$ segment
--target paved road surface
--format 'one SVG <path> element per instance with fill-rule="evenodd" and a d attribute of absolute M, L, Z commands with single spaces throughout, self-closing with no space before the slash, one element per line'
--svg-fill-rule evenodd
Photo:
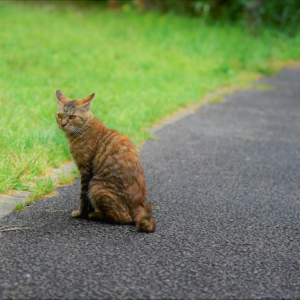
<path fill-rule="evenodd" d="M 0 238 L 0 299 L 163 299 L 296 298 L 300 297 L 300 104 L 300 69 L 285 69 L 272 79 L 262 79 L 262 83 L 274 85 L 272 90 L 249 90 L 236 92 L 220 103 L 204 107 L 197 113 L 159 131 L 157 140 L 150 140 L 143 146 L 141 157 L 145 168 L 150 200 L 154 206 L 154 215 L 158 225 L 156 234 L 138 234 L 133 226 L 116 226 L 71 218 L 69 213 L 76 208 L 79 189 L 78 180 L 74 185 L 60 188 L 57 196 L 37 202 L 24 211 L 11 214 L 0 222 L 0 227 L 28 227 L 28 229 L 3 232 Z"/>

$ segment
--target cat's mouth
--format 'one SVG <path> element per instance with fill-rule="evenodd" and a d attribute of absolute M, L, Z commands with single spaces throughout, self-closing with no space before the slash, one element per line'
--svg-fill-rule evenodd
<path fill-rule="evenodd" d="M 58 122 L 58 124 L 61 130 L 73 136 L 77 137 L 81 135 L 83 130 L 81 129 L 83 128 L 75 126 L 72 124 L 67 123 L 69 122 L 64 122 L 57 120 Z"/>
<path fill-rule="evenodd" d="M 82 133 L 82 129 L 77 127 L 71 126 L 66 126 L 61 128 L 66 132 L 70 133 L 72 135 L 77 137 L 81 135 Z"/>

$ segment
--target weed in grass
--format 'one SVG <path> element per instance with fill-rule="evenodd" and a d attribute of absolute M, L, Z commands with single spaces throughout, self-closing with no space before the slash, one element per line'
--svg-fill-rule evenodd
<path fill-rule="evenodd" d="M 14 208 L 15 211 L 20 211 L 25 209 L 25 204 L 21 202 L 18 203 L 17 202 Z"/>
<path fill-rule="evenodd" d="M 277 62 L 300 58 L 300 33 L 292 38 L 268 28 L 262 28 L 259 36 L 253 37 L 238 25 L 208 25 L 197 19 L 191 19 L 153 13 L 141 14 L 134 13 L 129 10 L 116 14 L 92 6 L 83 8 L 65 5 L 60 1 L 51 1 L 51 5 L 45 1 L 32 2 L 10 1 L 0 1 L 0 16 L 1 20 L 0 41 L 1 52 L 0 57 L 0 100 L 1 110 L 0 127 L 0 194 L 24 183 L 69 159 L 67 143 L 63 134 L 56 125 L 54 116 L 56 109 L 55 90 L 60 89 L 73 98 L 82 97 L 85 91 L 96 92 L 96 98 L 92 106 L 93 113 L 109 127 L 128 135 L 138 145 L 151 135 L 144 128 L 149 128 L 167 115 L 171 115 L 180 108 L 198 102 L 208 93 L 224 86 L 241 86 L 263 74 L 271 74 L 280 66 Z"/>
<path fill-rule="evenodd" d="M 28 184 L 24 184 L 21 180 L 14 186 L 13 190 L 16 191 L 30 191 L 30 185 Z"/>
<path fill-rule="evenodd" d="M 74 174 L 73 176 L 72 171 L 70 174 L 64 173 L 66 172 L 62 172 L 58 174 L 58 184 L 61 185 L 71 184 L 72 183 L 74 179 Z"/>
<path fill-rule="evenodd" d="M 30 205 L 30 204 L 34 203 L 35 199 L 31 198 L 30 198 L 26 200 L 25 203 L 26 205 Z"/>
<path fill-rule="evenodd" d="M 28 185 L 23 183 L 24 179 L 24 176 L 28 170 L 32 167 L 39 157 L 41 155 L 37 155 L 31 160 L 23 166 L 17 170 L 16 175 L 11 177 L 8 181 L 9 187 L 10 188 L 14 190 L 21 190 L 25 191 L 30 189 L 29 188 Z M 31 176 L 26 176 L 27 181 L 28 180 L 32 177 L 32 173 Z M 11 161 L 11 165 L 13 165 L 17 162 Z M 0 186 L 0 193 L 1 191 L 1 184 Z M 4 170 L 5 172 L 5 167 Z"/>
<path fill-rule="evenodd" d="M 71 172 L 72 176 L 75 178 L 80 178 L 80 174 L 79 170 L 75 167 L 74 167 Z"/>
<path fill-rule="evenodd" d="M 35 187 L 34 187 L 32 196 L 28 199 L 29 201 L 33 200 L 33 201 L 38 199 L 45 195 L 49 194 L 50 193 L 55 189 L 55 185 L 54 181 L 50 178 L 40 178 L 42 179 L 37 179 L 36 182 Z"/>

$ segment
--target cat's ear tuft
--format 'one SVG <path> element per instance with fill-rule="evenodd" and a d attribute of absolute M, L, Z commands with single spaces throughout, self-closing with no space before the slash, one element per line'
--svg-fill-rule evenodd
<path fill-rule="evenodd" d="M 95 93 L 94 93 L 89 96 L 85 98 L 83 98 L 79 100 L 77 100 L 78 106 L 79 107 L 84 107 L 89 108 L 91 102 L 95 95 Z"/>
<path fill-rule="evenodd" d="M 59 90 L 56 91 L 56 96 L 58 101 L 64 104 L 65 103 L 69 101 L 71 101 Z"/>

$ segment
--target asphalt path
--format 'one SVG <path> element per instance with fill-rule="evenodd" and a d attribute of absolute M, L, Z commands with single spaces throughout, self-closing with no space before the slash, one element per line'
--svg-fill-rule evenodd
<path fill-rule="evenodd" d="M 149 196 L 154 208 L 154 217 L 157 223 L 157 231 L 153 234 L 138 233 L 134 226 L 121 226 L 71 218 L 71 211 L 77 208 L 79 192 L 78 179 L 73 185 L 59 188 L 56 196 L 38 201 L 22 212 L 14 212 L 0 221 L 0 228 L 16 228 L 2 233 L 0 240 L 0 299 L 219 299 L 300 298 L 300 186 L 300 69 L 283 69 L 276 77 L 260 79 L 260 83 L 271 85 L 273 89 L 265 90 L 250 89 L 236 92 L 225 98 L 223 102 L 203 107 L 198 111 L 157 132 L 158 139 L 146 141 L 140 154 L 145 170 Z"/>

